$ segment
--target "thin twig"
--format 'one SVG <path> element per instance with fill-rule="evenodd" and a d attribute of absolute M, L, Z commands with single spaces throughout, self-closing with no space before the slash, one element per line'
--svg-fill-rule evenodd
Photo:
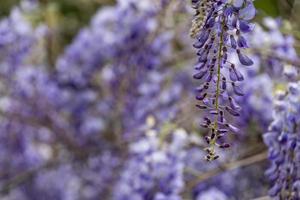
<path fill-rule="evenodd" d="M 41 166 L 31 169 L 20 174 L 8 180 L 0 189 L 0 195 L 3 196 L 7 195 L 12 189 L 22 184 L 35 176 L 36 173 L 42 169 L 48 168 L 52 168 L 58 165 L 60 163 L 56 161 L 50 161 L 45 164 Z"/>
<path fill-rule="evenodd" d="M 191 188 L 195 187 L 198 183 L 204 181 L 213 177 L 225 171 L 228 171 L 233 170 L 238 168 L 247 166 L 263 161 L 267 159 L 267 151 L 265 151 L 263 152 L 247 158 L 222 165 L 218 168 L 212 170 L 198 176 L 195 180 L 190 182 L 187 184 L 187 188 Z"/>
<path fill-rule="evenodd" d="M 268 196 L 262 196 L 264 197 L 259 197 L 251 200 L 270 200 L 272 199 Z"/>

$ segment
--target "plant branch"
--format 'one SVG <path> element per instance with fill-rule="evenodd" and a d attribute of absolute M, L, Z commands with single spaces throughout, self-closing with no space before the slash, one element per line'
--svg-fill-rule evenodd
<path fill-rule="evenodd" d="M 31 169 L 13 177 L 6 182 L 5 183 L 0 189 L 0 195 L 3 196 L 7 195 L 13 188 L 15 188 L 25 182 L 34 177 L 36 173 L 43 169 L 48 168 L 52 168 L 58 165 L 60 163 L 56 161 L 50 161 L 46 163 L 45 164 L 35 168 Z"/>
<path fill-rule="evenodd" d="M 259 197 L 251 200 L 270 200 L 272 199 L 268 196 L 262 196 L 264 197 Z"/>
<path fill-rule="evenodd" d="M 267 151 L 265 151 L 263 152 L 250 157 L 240 160 L 235 161 L 230 163 L 226 163 L 220 166 L 220 167 L 207 172 L 199 175 L 200 176 L 197 176 L 195 180 L 190 182 L 187 184 L 187 188 L 191 188 L 195 187 L 198 183 L 209 179 L 223 172 L 233 170 L 239 168 L 244 167 L 263 161 L 267 159 Z"/>

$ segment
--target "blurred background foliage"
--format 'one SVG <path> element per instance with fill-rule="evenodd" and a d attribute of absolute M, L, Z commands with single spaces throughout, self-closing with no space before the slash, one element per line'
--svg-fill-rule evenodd
<path fill-rule="evenodd" d="M 45 21 L 52 31 L 51 38 L 49 38 L 49 48 L 50 62 L 55 60 L 58 55 L 63 51 L 65 45 L 69 44 L 70 42 L 80 29 L 88 24 L 91 18 L 100 7 L 106 5 L 113 5 L 116 0 L 39 0 L 42 5 L 41 13 L 34 13 L 32 20 L 37 23 L 40 21 Z M 292 30 L 295 37 L 300 40 L 300 0 L 255 0 L 255 4 L 259 11 L 257 15 L 257 19 L 258 21 L 264 17 L 269 16 L 284 18 L 288 22 L 285 27 L 289 34 Z M 12 7 L 18 4 L 19 0 L 1 0 L 0 17 L 6 16 Z M 300 47 L 297 46 L 298 51 L 300 52 Z"/>

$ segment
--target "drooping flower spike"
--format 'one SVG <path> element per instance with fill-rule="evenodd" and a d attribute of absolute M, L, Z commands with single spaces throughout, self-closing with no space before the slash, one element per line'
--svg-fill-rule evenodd
<path fill-rule="evenodd" d="M 251 0 L 236 0 L 232 1 L 222 0 L 192 0 L 192 6 L 196 11 L 191 30 L 191 36 L 196 39 L 194 46 L 197 50 L 198 62 L 195 68 L 196 72 L 194 78 L 200 80 L 201 84 L 196 91 L 197 93 L 196 98 L 200 103 L 196 106 L 203 110 L 207 111 L 202 126 L 209 129 L 210 133 L 206 136 L 206 140 L 209 145 L 207 149 L 208 154 L 205 158 L 209 161 L 219 158 L 215 150 L 216 146 L 223 149 L 230 147 L 224 136 L 231 132 L 239 132 L 238 128 L 231 124 L 226 120 L 229 116 L 238 117 L 241 108 L 235 101 L 234 96 L 243 96 L 243 92 L 238 83 L 244 80 L 244 76 L 236 66 L 229 59 L 231 54 L 235 54 L 238 58 L 241 64 L 245 66 L 250 66 L 254 63 L 246 54 L 245 49 L 248 48 L 248 43 L 243 34 L 252 31 L 253 25 L 248 21 L 255 17 L 256 10 Z"/>
<path fill-rule="evenodd" d="M 289 83 L 288 92 L 278 95 L 275 105 L 273 116 L 274 119 L 269 128 L 269 132 L 264 135 L 264 140 L 269 149 L 269 159 L 271 162 L 271 167 L 266 172 L 266 174 L 272 183 L 272 187 L 269 191 L 270 196 L 275 199 L 292 199 L 298 200 L 300 196 L 300 149 L 300 131 L 299 127 L 300 101 L 299 94 L 300 96 L 300 82 L 296 83 Z"/>

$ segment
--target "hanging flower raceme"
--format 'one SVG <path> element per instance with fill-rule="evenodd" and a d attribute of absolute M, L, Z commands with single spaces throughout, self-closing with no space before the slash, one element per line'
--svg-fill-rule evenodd
<path fill-rule="evenodd" d="M 300 193 L 300 164 L 300 131 L 299 127 L 300 101 L 299 94 L 300 96 L 300 82 L 296 83 L 290 83 L 287 94 L 282 94 L 278 96 L 278 99 L 275 103 L 274 119 L 269 128 L 269 132 L 264 135 L 264 140 L 269 149 L 269 159 L 271 162 L 271 167 L 266 171 L 266 175 L 269 177 L 273 184 L 273 186 L 269 191 L 269 195 L 277 199 L 299 199 Z"/>
<path fill-rule="evenodd" d="M 199 102 L 197 107 L 208 112 L 204 119 L 202 126 L 209 129 L 211 133 L 205 137 L 209 146 L 207 149 L 208 154 L 205 158 L 209 161 L 219 158 L 215 150 L 216 145 L 222 149 L 230 147 L 223 136 L 231 132 L 238 132 L 238 128 L 231 124 L 226 120 L 232 116 L 237 118 L 240 114 L 241 107 L 235 102 L 234 95 L 242 97 L 243 93 L 238 83 L 244 80 L 244 76 L 235 65 L 228 60 L 230 54 L 235 54 L 238 58 L 241 64 L 248 67 L 254 63 L 246 54 L 245 49 L 248 48 L 248 43 L 243 34 L 249 32 L 253 29 L 253 25 L 248 21 L 255 17 L 256 10 L 251 0 L 237 0 L 233 1 L 219 0 L 193 0 L 192 5 L 196 12 L 191 31 L 191 36 L 197 39 L 193 46 L 197 49 L 198 62 L 195 68 L 197 71 L 193 78 L 201 80 L 201 85 L 196 90 L 197 94 L 196 98 Z"/>

